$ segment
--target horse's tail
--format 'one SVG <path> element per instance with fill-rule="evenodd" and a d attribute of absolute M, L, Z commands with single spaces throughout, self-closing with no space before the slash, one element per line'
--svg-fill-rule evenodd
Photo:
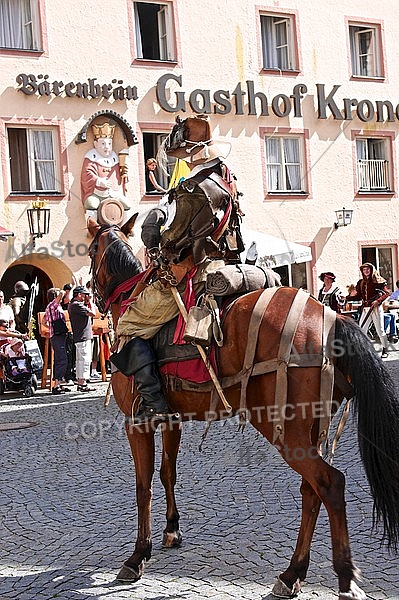
<path fill-rule="evenodd" d="M 380 522 L 383 524 L 383 538 L 389 549 L 397 551 L 399 543 L 399 401 L 395 392 L 395 385 L 390 374 L 366 336 L 354 320 L 337 315 L 336 330 L 336 340 L 337 368 L 348 377 L 355 391 L 353 404 L 358 423 L 358 438 L 361 457 L 374 501 L 373 512 L 373 528 Z"/>

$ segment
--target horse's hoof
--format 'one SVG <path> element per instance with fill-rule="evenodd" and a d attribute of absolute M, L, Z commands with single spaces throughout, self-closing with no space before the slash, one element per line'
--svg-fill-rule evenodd
<path fill-rule="evenodd" d="M 163 535 L 162 546 L 164 548 L 173 548 L 180 547 L 182 543 L 182 536 L 180 532 L 181 531 L 173 532 L 168 532 L 164 531 Z"/>
<path fill-rule="evenodd" d="M 141 573 L 137 570 L 124 564 L 123 565 L 118 574 L 116 578 L 116 582 L 127 583 L 134 583 L 138 581 L 141 577 Z"/>
<path fill-rule="evenodd" d="M 278 598 L 294 598 L 300 591 L 300 584 L 299 579 L 295 582 L 291 589 L 277 576 L 277 580 L 271 592 L 271 594 Z"/>
<path fill-rule="evenodd" d="M 350 587 L 350 591 L 348 592 L 340 592 L 339 595 L 339 600 L 366 600 L 366 595 L 362 589 L 358 587 L 358 585 L 353 581 L 352 580 Z"/>

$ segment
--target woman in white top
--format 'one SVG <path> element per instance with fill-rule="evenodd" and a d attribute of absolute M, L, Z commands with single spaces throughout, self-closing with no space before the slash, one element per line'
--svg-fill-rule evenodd
<path fill-rule="evenodd" d="M 320 290 L 318 296 L 318 300 L 323 304 L 329 307 L 336 312 L 341 312 L 345 304 L 345 297 L 339 287 L 334 285 L 334 283 L 336 278 L 333 272 L 324 272 L 319 277 L 321 281 L 323 281 L 323 286 Z"/>

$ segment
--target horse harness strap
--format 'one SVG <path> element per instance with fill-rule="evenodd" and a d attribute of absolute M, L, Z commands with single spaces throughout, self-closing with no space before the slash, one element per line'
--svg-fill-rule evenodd
<path fill-rule="evenodd" d="M 246 408 L 246 392 L 248 383 L 253 371 L 254 361 L 260 326 L 265 312 L 278 287 L 265 289 L 259 297 L 252 312 L 248 330 L 247 341 L 247 345 L 244 359 L 243 368 L 241 372 L 240 416 L 244 415 Z"/>
<path fill-rule="evenodd" d="M 301 289 L 299 289 L 290 308 L 282 333 L 278 353 L 278 357 L 277 374 L 275 392 L 275 405 L 277 417 L 273 429 L 273 444 L 279 438 L 284 439 L 284 418 L 288 387 L 288 374 L 287 369 L 289 364 L 292 347 L 297 328 L 304 309 L 308 299 L 309 295 Z"/>
<path fill-rule="evenodd" d="M 331 405 L 334 383 L 334 368 L 331 355 L 332 342 L 335 331 L 335 325 L 336 313 L 326 307 L 323 313 L 323 331 L 321 335 L 322 352 L 315 354 L 299 354 L 293 351 L 293 343 L 298 325 L 309 296 L 306 292 L 299 288 L 290 309 L 282 334 L 277 357 L 254 364 L 254 359 L 259 331 L 263 316 L 271 299 L 279 288 L 268 288 L 263 291 L 254 307 L 249 326 L 248 335 L 248 342 L 242 370 L 233 376 L 225 377 L 220 380 L 224 389 L 241 382 L 240 409 L 240 415 L 246 414 L 246 391 L 248 383 L 250 377 L 268 373 L 277 372 L 274 413 L 277 417 L 274 423 L 273 443 L 279 438 L 283 443 L 284 435 L 284 418 L 287 399 L 288 381 L 288 367 L 321 367 L 320 396 L 322 404 L 322 416 L 319 426 L 319 432 L 327 434 L 330 421 Z"/>
<path fill-rule="evenodd" d="M 323 361 L 321 370 L 320 393 L 321 402 L 323 403 L 321 416 L 319 420 L 319 434 L 318 445 L 326 440 L 329 427 L 331 420 L 331 409 L 334 381 L 334 365 L 330 353 L 332 348 L 332 344 L 335 333 L 336 312 L 330 309 L 326 306 L 323 306 L 323 332 L 322 343 Z"/>

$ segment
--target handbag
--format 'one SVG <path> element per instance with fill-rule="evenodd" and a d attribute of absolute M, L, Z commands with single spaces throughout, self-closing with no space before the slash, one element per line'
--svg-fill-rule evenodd
<path fill-rule="evenodd" d="M 63 335 L 67 333 L 68 333 L 68 328 L 65 321 L 62 319 L 58 319 L 54 320 L 50 312 L 53 329 L 53 335 Z"/>

